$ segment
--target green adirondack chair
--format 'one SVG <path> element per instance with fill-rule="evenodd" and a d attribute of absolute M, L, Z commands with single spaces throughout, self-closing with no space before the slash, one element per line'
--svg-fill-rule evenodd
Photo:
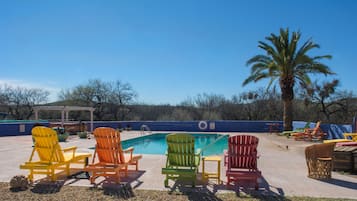
<path fill-rule="evenodd" d="M 166 155 L 167 155 L 166 167 L 162 169 L 162 174 L 166 174 L 166 178 L 164 182 L 165 187 L 168 187 L 168 179 L 177 180 L 184 180 L 191 181 L 193 187 L 195 186 L 197 171 L 198 173 L 198 167 L 200 163 L 200 157 L 201 151 L 199 148 L 195 153 L 194 144 L 195 141 L 193 136 L 188 134 L 169 134 L 166 138 L 167 144 L 168 146 Z"/>

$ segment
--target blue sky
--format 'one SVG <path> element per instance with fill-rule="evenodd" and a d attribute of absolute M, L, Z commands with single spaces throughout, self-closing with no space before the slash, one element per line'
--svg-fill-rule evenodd
<path fill-rule="evenodd" d="M 68 89 L 87 83 L 89 79 L 99 79 L 103 81 L 114 81 L 119 80 L 129 83 L 138 94 L 137 102 L 152 104 L 178 104 L 186 99 L 203 93 L 224 95 L 227 99 L 246 91 L 265 86 L 266 82 L 252 83 L 242 88 L 242 81 L 249 76 L 250 70 L 245 64 L 248 59 L 257 54 L 263 53 L 257 47 L 259 41 L 272 33 L 278 33 L 279 29 L 288 27 L 292 31 L 301 31 L 303 41 L 310 38 L 322 47 L 311 52 L 311 55 L 332 55 L 333 59 L 324 61 L 337 74 L 333 77 L 341 80 L 339 89 L 356 92 L 354 81 L 357 74 L 355 59 L 357 55 L 357 0 L 314 0 L 310 1 L 256 0 L 249 1 L 191 0 L 163 1 L 156 0 L 100 1 L 80 0 L 42 1 L 2 0 L 0 6 L 0 84 L 16 85 L 49 90 L 53 101 L 61 89 Z M 327 79 L 322 76 L 314 78 L 322 81 Z"/>

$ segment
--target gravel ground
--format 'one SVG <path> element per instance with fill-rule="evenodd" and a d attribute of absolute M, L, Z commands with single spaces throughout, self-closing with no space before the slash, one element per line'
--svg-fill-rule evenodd
<path fill-rule="evenodd" d="M 31 186 L 26 190 L 10 189 L 9 183 L 0 182 L 0 200 L 9 201 L 45 200 L 48 201 L 57 200 L 62 201 L 73 200 L 71 201 L 99 200 L 103 201 L 110 200 L 126 200 L 130 201 L 143 200 L 157 200 L 164 201 L 169 200 L 182 201 L 191 200 L 195 201 L 202 200 L 216 201 L 225 200 L 257 200 L 298 201 L 320 201 L 327 200 L 325 201 L 352 200 L 350 199 L 322 198 L 300 197 L 282 197 L 258 195 L 247 195 L 242 192 L 239 196 L 234 193 L 219 193 L 215 194 L 205 191 L 200 191 L 200 189 L 196 189 L 193 191 L 189 189 L 181 189 L 178 191 L 171 192 L 167 191 L 143 190 L 134 190 L 129 186 L 120 186 L 108 188 L 81 187 L 79 186 L 63 186 L 59 183 L 43 184 L 38 184 Z"/>

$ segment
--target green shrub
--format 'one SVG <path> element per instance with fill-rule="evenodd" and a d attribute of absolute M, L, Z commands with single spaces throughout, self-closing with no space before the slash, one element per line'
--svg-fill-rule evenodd
<path fill-rule="evenodd" d="M 87 132 L 77 132 L 78 137 L 82 139 L 86 139 L 87 137 Z"/>
<path fill-rule="evenodd" d="M 63 133 L 65 134 L 57 134 L 59 142 L 65 142 L 69 136 L 69 134 L 67 133 Z"/>

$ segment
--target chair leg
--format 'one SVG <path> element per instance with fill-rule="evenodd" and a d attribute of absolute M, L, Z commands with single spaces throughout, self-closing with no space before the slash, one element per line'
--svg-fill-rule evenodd
<path fill-rule="evenodd" d="M 55 170 L 56 169 L 52 168 L 50 173 L 51 177 L 51 181 L 55 181 L 56 179 Z"/>
<path fill-rule="evenodd" d="M 33 177 L 34 179 L 33 175 L 33 171 L 31 168 L 29 175 L 28 174 L 28 179 L 32 184 L 33 181 Z"/>
<path fill-rule="evenodd" d="M 119 184 L 120 182 L 120 172 L 118 168 L 116 171 L 116 183 Z"/>
<path fill-rule="evenodd" d="M 255 190 L 258 190 L 259 188 L 258 179 L 255 179 Z"/>
<path fill-rule="evenodd" d="M 94 172 L 93 172 L 92 176 L 90 178 L 90 182 L 91 184 L 95 184 L 95 180 L 96 176 Z"/>
<path fill-rule="evenodd" d="M 227 185 L 226 183 L 227 189 L 232 189 L 231 180 L 231 179 L 228 175 L 227 178 Z"/>
<path fill-rule="evenodd" d="M 124 172 L 126 177 L 128 173 L 128 165 L 126 165 L 124 170 L 126 171 Z"/>
<path fill-rule="evenodd" d="M 66 166 L 66 176 L 68 177 L 70 174 L 70 165 L 68 163 Z"/>
<path fill-rule="evenodd" d="M 167 187 L 168 187 L 168 179 L 165 179 L 164 182 L 164 186 Z"/>
<path fill-rule="evenodd" d="M 167 187 L 168 187 L 168 175 L 166 175 L 166 177 L 164 181 L 164 186 Z"/>

